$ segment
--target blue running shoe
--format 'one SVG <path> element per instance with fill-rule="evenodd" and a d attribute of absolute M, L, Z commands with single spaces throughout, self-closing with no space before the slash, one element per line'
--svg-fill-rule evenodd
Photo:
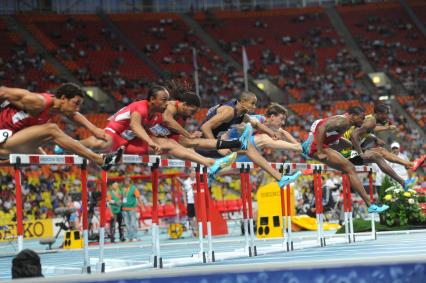
<path fill-rule="evenodd" d="M 251 135 L 252 137 L 253 129 L 250 123 L 247 123 L 240 137 L 239 136 L 239 140 L 241 143 L 241 148 L 242 150 L 246 150 L 248 147 L 248 145 Z"/>
<path fill-rule="evenodd" d="M 309 135 L 307 139 L 302 144 L 302 152 L 301 154 L 305 159 L 310 160 L 313 158 L 309 157 L 309 154 L 312 142 L 313 142 L 313 136 Z"/>
<path fill-rule="evenodd" d="M 298 171 L 292 175 L 283 175 L 278 183 L 279 187 L 282 188 L 291 183 L 297 180 L 302 174 L 302 172 L 300 171 Z"/>
<path fill-rule="evenodd" d="M 211 188 L 213 182 L 215 178 L 215 175 L 213 174 L 208 173 L 208 188 Z"/>
<path fill-rule="evenodd" d="M 387 210 L 388 208 L 389 210 L 389 206 L 388 205 L 384 205 L 384 204 L 380 206 L 379 206 L 375 204 L 371 204 L 369 208 L 368 209 L 368 213 L 381 213 Z"/>
<path fill-rule="evenodd" d="M 417 179 L 418 178 L 411 178 L 406 180 L 405 179 L 404 190 L 407 191 L 408 191 L 408 188 L 409 190 L 411 186 L 416 183 Z"/>
<path fill-rule="evenodd" d="M 54 153 L 60 155 L 60 154 L 64 154 L 64 149 L 58 145 L 55 145 L 54 148 Z"/>
<path fill-rule="evenodd" d="M 213 176 L 216 174 L 222 169 L 226 167 L 231 165 L 236 159 L 237 155 L 238 154 L 234 152 L 224 157 L 217 159 L 214 163 L 209 169 L 209 176 L 210 174 Z"/>

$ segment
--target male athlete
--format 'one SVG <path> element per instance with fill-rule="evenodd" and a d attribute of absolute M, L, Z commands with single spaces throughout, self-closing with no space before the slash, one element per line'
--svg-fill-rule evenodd
<path fill-rule="evenodd" d="M 370 203 L 370 199 L 365 190 L 360 179 L 359 179 L 354 165 L 340 154 L 340 153 L 329 147 L 334 144 L 338 143 L 345 132 L 353 126 L 361 127 L 365 117 L 364 109 L 360 106 L 350 107 L 345 115 L 338 115 L 322 119 L 316 120 L 311 127 L 309 135 L 307 139 L 302 145 L 304 155 L 310 158 L 313 158 L 327 165 L 348 175 L 350 181 L 351 187 L 355 189 L 368 206 L 368 212 L 373 213 L 377 212 L 380 213 L 388 209 L 389 207 L 385 205 L 380 206 Z"/>
<path fill-rule="evenodd" d="M 254 111 L 256 106 L 257 100 L 256 95 L 250 92 L 243 92 L 237 100 L 232 100 L 209 109 L 206 119 L 202 122 L 201 130 L 205 138 L 212 139 L 221 139 L 221 136 L 230 129 L 232 125 L 241 124 L 246 118 L 246 114 Z M 269 164 L 252 144 L 249 142 L 245 151 L 244 152 L 250 159 L 253 162 L 269 173 L 274 178 L 278 181 L 278 183 L 281 188 L 288 184 L 294 182 L 301 174 L 300 170 L 291 176 L 282 175 Z M 222 155 L 227 154 L 229 150 L 225 149 L 216 151 Z M 268 131 L 267 127 L 261 124 L 257 125 L 264 131 Z M 233 138 L 236 136 L 228 136 L 228 138 Z"/>
<path fill-rule="evenodd" d="M 231 154 L 216 160 L 204 157 L 190 149 L 184 147 L 178 143 L 173 139 L 168 137 L 170 133 L 168 129 L 162 126 L 163 119 L 161 114 L 165 111 L 169 97 L 169 93 L 166 87 L 160 86 L 154 86 L 148 91 L 147 100 L 136 101 L 123 108 L 111 117 L 110 121 L 105 129 L 107 136 L 107 140 L 101 140 L 92 136 L 82 141 L 83 144 L 91 148 L 104 151 L 111 151 L 118 147 L 125 146 L 125 153 L 134 154 L 148 154 L 148 147 L 152 148 L 157 155 L 164 151 L 172 155 L 177 158 L 194 161 L 209 168 L 209 173 L 213 176 L 221 169 L 232 163 L 236 159 L 236 154 Z"/>
<path fill-rule="evenodd" d="M 341 151 L 341 154 L 348 158 L 355 165 L 362 165 L 365 163 L 376 163 L 383 172 L 398 182 L 406 191 L 413 180 L 411 179 L 404 180 L 398 175 L 386 161 L 403 165 L 414 170 L 415 170 L 424 162 L 426 155 L 423 156 L 413 162 L 402 159 L 383 148 L 384 142 L 373 134 L 377 129 L 382 130 L 387 126 L 388 116 L 390 110 L 388 105 L 380 103 L 374 106 L 374 114 L 366 116 L 364 121 L 361 127 L 357 128 L 354 126 L 352 127 L 344 133 L 344 138 L 350 140 L 357 154 L 358 155 L 354 155 L 350 148 L 345 149 Z"/>
<path fill-rule="evenodd" d="M 82 115 L 78 112 L 82 103 L 85 92 L 77 85 L 71 83 L 67 83 L 62 85 L 53 92 L 56 94 L 44 93 L 33 93 L 23 89 L 16 88 L 0 87 L 0 137 L 0 158 L 7 159 L 10 153 L 45 153 L 39 148 L 51 141 L 52 142 L 75 154 L 79 155 L 92 161 L 106 170 L 110 168 L 113 164 L 119 161 L 123 150 L 118 148 L 115 152 L 103 155 L 96 154 L 66 134 L 54 123 L 50 122 L 51 117 L 56 114 L 61 114 L 67 117 L 88 129 L 94 135 L 101 139 L 106 138 L 102 131 L 92 124 Z"/>

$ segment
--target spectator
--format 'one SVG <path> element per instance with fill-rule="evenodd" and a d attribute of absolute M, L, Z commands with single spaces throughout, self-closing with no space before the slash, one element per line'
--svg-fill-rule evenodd
<path fill-rule="evenodd" d="M 42 273 L 42 269 L 41 265 L 40 258 L 37 253 L 29 249 L 24 249 L 13 258 L 12 265 L 12 279 L 26 278 L 35 277 L 44 277 Z"/>
<path fill-rule="evenodd" d="M 184 191 L 186 192 L 186 196 L 185 201 L 187 209 L 187 214 L 189 227 L 192 231 L 192 235 L 196 238 L 197 234 L 195 214 L 194 196 L 193 185 L 196 183 L 195 178 L 195 173 L 196 172 L 192 171 L 191 172 L 187 179 L 183 180 L 179 178 L 178 179 L 181 183 L 183 186 Z"/>
<path fill-rule="evenodd" d="M 389 164 L 392 168 L 402 179 L 407 180 L 409 178 L 407 170 L 403 165 L 394 163 L 389 163 Z M 400 144 L 397 142 L 393 142 L 391 145 L 391 147 L 392 153 L 396 155 L 400 158 L 408 161 L 408 157 L 404 154 L 400 152 Z"/>
<path fill-rule="evenodd" d="M 111 188 L 108 192 L 107 199 L 108 197 L 108 204 L 111 211 L 112 216 L 110 222 L 110 235 L 111 243 L 115 243 L 115 227 L 117 222 L 118 228 L 120 241 L 125 241 L 122 222 L 123 222 L 122 207 L 123 193 L 118 183 L 119 182 L 114 182 L 111 186 Z"/>
<path fill-rule="evenodd" d="M 138 223 L 136 212 L 136 208 L 138 204 L 142 207 L 143 205 L 140 197 L 140 193 L 129 177 L 125 177 L 124 182 L 125 186 L 123 190 L 122 213 L 126 227 L 127 231 L 127 237 L 126 237 L 128 241 L 137 241 Z"/>

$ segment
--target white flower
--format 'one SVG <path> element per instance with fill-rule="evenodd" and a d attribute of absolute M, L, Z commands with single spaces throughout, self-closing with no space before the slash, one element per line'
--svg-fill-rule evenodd
<path fill-rule="evenodd" d="M 409 198 L 408 201 L 409 204 L 414 204 L 415 202 L 416 201 L 412 198 Z"/>
<path fill-rule="evenodd" d="M 388 188 L 384 191 L 387 192 L 392 191 L 396 189 L 396 187 L 394 186 L 392 186 Z"/>

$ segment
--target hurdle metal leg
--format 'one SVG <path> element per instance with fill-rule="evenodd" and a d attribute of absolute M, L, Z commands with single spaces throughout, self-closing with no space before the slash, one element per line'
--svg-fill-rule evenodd
<path fill-rule="evenodd" d="M 252 199 L 252 195 L 250 179 L 250 167 L 248 164 L 245 171 L 246 179 L 245 177 L 246 184 L 245 189 L 246 187 L 246 195 L 248 207 L 249 224 L 250 238 L 249 256 L 257 256 L 257 249 L 255 244 L 254 233 L 254 222 L 253 218 Z"/>
<path fill-rule="evenodd" d="M 213 248 L 212 237 L 212 232 L 210 214 L 210 191 L 208 186 L 207 173 L 207 167 L 203 167 L 203 178 L 205 202 L 206 211 L 207 229 L 208 249 L 208 258 L 210 262 L 215 262 L 215 256 Z"/>

